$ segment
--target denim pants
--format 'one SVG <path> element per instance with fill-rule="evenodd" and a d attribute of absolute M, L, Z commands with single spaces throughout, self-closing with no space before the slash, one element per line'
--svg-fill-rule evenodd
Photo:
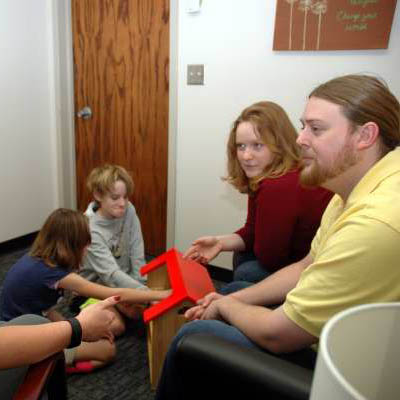
<path fill-rule="evenodd" d="M 235 252 L 233 258 L 233 281 L 241 281 L 253 283 L 256 283 L 264 279 L 270 275 L 269 271 L 258 261 L 254 253 L 250 252 Z"/>

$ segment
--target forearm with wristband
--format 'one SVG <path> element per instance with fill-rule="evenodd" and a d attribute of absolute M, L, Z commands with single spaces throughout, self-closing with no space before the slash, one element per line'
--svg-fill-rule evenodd
<path fill-rule="evenodd" d="M 82 341 L 82 328 L 80 323 L 78 319 L 76 318 L 70 318 L 66 320 L 71 326 L 72 331 L 71 336 L 70 344 L 66 347 L 68 348 L 72 348 L 76 347 L 80 345 Z"/>

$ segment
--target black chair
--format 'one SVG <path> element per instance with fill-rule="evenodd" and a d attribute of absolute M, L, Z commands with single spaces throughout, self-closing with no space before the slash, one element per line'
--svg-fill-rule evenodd
<path fill-rule="evenodd" d="M 177 346 L 177 364 L 182 376 L 184 391 L 190 395 L 190 400 L 210 398 L 221 399 L 227 398 L 234 399 L 261 399 L 265 400 L 274 399 L 284 400 L 289 399 L 301 399 L 305 400 L 309 398 L 313 373 L 312 369 L 305 368 L 270 354 L 254 349 L 245 348 L 208 334 L 192 334 L 184 337 Z"/>

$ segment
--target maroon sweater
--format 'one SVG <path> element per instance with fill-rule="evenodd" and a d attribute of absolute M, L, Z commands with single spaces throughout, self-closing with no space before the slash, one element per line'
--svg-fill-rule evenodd
<path fill-rule="evenodd" d="M 254 195 L 249 196 L 247 221 L 241 229 L 235 232 L 243 239 L 247 251 L 253 251 L 258 260 L 267 270 L 272 272 L 303 258 L 308 254 L 312 240 L 319 226 L 322 215 L 333 194 L 325 189 L 319 188 L 308 189 L 301 186 L 299 182 L 299 170 L 288 173 L 278 178 L 266 178 L 261 182 L 257 191 Z"/>

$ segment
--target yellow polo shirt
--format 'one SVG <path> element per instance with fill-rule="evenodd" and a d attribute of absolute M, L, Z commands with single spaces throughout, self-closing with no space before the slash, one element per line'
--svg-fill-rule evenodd
<path fill-rule="evenodd" d="M 288 318 L 314 336 L 319 337 L 324 324 L 335 314 L 352 306 L 368 303 L 400 301 L 400 146 L 389 153 L 372 167 L 353 190 L 345 204 L 338 195 L 334 196 L 328 206 L 321 221 L 321 225 L 311 245 L 311 252 L 314 262 L 303 271 L 296 287 L 288 293 L 283 309 Z"/>

